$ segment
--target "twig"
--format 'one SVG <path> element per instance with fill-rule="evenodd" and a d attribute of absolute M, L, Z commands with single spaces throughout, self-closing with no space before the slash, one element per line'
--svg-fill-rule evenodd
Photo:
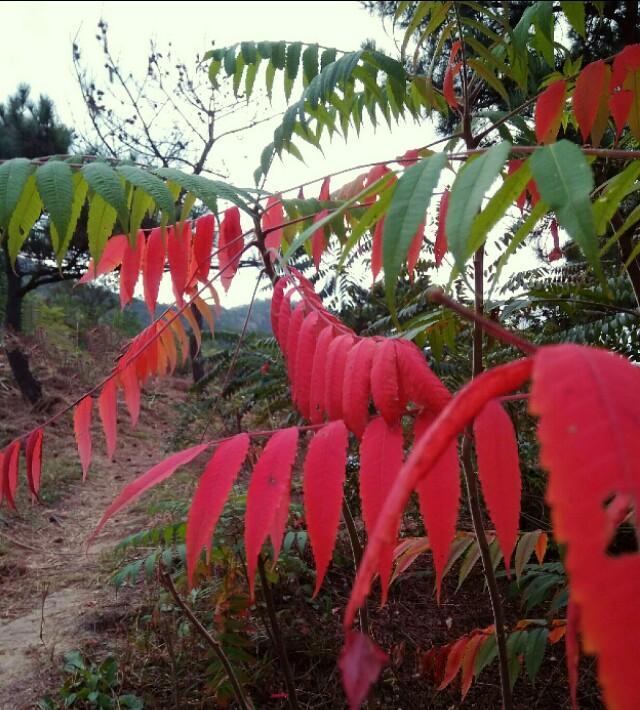
<path fill-rule="evenodd" d="M 171 594 L 175 601 L 192 624 L 194 628 L 201 636 L 211 648 L 223 667 L 233 688 L 236 700 L 242 709 L 250 710 L 250 706 L 244 694 L 243 690 L 227 657 L 219 641 L 213 637 L 197 618 L 192 610 L 178 592 L 171 576 L 161 565 L 159 571 L 160 581 Z"/>
<path fill-rule="evenodd" d="M 432 287 L 427 290 L 427 298 L 434 303 L 438 303 L 452 310 L 462 317 L 474 323 L 479 326 L 480 330 L 488 333 L 500 340 L 519 349 L 528 355 L 533 355 L 537 350 L 537 346 L 525 340 L 514 333 L 507 330 L 499 324 L 483 316 L 480 312 L 471 310 L 463 306 L 448 296 L 439 287 Z"/>
<path fill-rule="evenodd" d="M 266 574 L 263 558 L 260 554 L 258 560 L 258 568 L 264 597 L 270 621 L 272 633 L 276 643 L 276 651 L 280 660 L 281 666 L 288 692 L 287 699 L 289 707 L 293 710 L 301 710 L 298 701 L 293 674 L 289 662 L 286 647 L 280 626 L 278 621 L 272 593 Z"/>

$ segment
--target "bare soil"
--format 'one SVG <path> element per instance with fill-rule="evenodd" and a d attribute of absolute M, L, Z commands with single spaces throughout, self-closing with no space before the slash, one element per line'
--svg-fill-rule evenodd
<path fill-rule="evenodd" d="M 94 406 L 93 437 L 93 458 L 87 482 L 83 483 L 69 414 L 44 432 L 42 504 L 32 505 L 28 498 L 22 469 L 17 512 L 0 509 L 0 709 L 9 710 L 34 707 L 45 691 L 50 690 L 65 651 L 110 643 L 108 638 L 99 638 L 97 632 L 113 625 L 126 612 L 127 598 L 106 584 L 103 560 L 118 540 L 143 526 L 145 518 L 139 507 L 129 507 L 113 519 L 93 546 L 86 551 L 86 540 L 108 505 L 126 484 L 156 463 L 166 450 L 175 403 L 184 397 L 187 382 L 174 376 L 153 384 L 144 394 L 139 426 L 133 431 L 125 407 L 120 402 L 117 451 L 112 462 L 107 459 L 97 410 Z M 47 400 L 43 409 L 37 412 L 24 403 L 10 379 L 5 359 L 0 360 L 0 446 L 34 427 L 86 391 L 112 361 L 113 352 L 48 354 L 47 362 L 58 361 L 56 370 L 38 370 Z M 33 343 L 32 361 L 43 362 L 38 351 L 42 343 Z"/>

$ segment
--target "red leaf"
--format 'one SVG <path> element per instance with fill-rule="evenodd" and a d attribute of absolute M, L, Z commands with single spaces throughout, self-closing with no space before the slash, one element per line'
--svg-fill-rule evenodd
<path fill-rule="evenodd" d="M 452 644 L 448 654 L 445 669 L 444 677 L 438 688 L 440 690 L 446 688 L 454 679 L 458 673 L 461 667 L 466 646 L 469 640 L 469 636 L 464 636 Z"/>
<path fill-rule="evenodd" d="M 285 355 L 288 342 L 288 331 L 291 318 L 291 301 L 294 291 L 289 291 L 284 296 L 280 304 L 280 308 L 278 318 L 278 332 L 276 336 L 281 349 Z"/>
<path fill-rule="evenodd" d="M 481 644 L 488 637 L 482 633 L 474 633 L 471 637 L 464 650 L 463 655 L 461 669 L 461 699 L 464 700 L 471 686 L 474 675 L 475 660 L 480 649 Z"/>
<path fill-rule="evenodd" d="M 27 441 L 26 450 L 26 472 L 28 484 L 34 498 L 39 498 L 41 474 L 43 434 L 43 429 L 37 429 L 30 434 Z"/>
<path fill-rule="evenodd" d="M 121 264 L 125 250 L 128 244 L 128 239 L 126 235 L 117 235 L 111 237 L 106 244 L 96 270 L 93 260 L 90 260 L 89 267 L 87 271 L 77 283 L 82 284 L 90 282 L 99 276 L 111 272 Z"/>
<path fill-rule="evenodd" d="M 207 282 L 211 264 L 212 253 L 214 237 L 215 219 L 213 214 L 206 214 L 196 219 L 196 227 L 195 236 L 193 244 L 193 253 L 196 264 L 196 274 L 198 279 L 203 283 Z"/>
<path fill-rule="evenodd" d="M 342 419 L 342 412 L 345 368 L 348 354 L 354 344 L 354 337 L 349 333 L 345 333 L 333 340 L 328 349 L 326 358 L 325 383 L 325 407 L 330 420 Z"/>
<path fill-rule="evenodd" d="M 566 90 L 566 81 L 562 79 L 551 83 L 539 96 L 536 103 L 535 112 L 535 128 L 536 138 L 539 143 L 547 144 L 555 141 L 559 130 L 564 106 Z"/>
<path fill-rule="evenodd" d="M 267 249 L 271 249 L 278 250 L 281 244 L 283 233 L 282 225 L 284 224 L 285 220 L 283 205 L 281 195 L 269 196 L 262 218 L 262 228 L 263 232 L 267 232 L 265 240 L 265 245 Z"/>
<path fill-rule="evenodd" d="M 139 384 L 134 364 L 119 369 L 119 373 L 120 382 L 123 388 L 125 402 L 128 408 L 133 428 L 137 426 L 140 410 L 140 384 Z"/>
<path fill-rule="evenodd" d="M 395 341 L 400 387 L 400 398 L 404 410 L 407 401 L 412 401 L 420 407 L 424 407 L 433 414 L 437 414 L 451 401 L 452 396 L 447 388 L 431 370 L 419 348 L 411 341 L 400 339 Z"/>
<path fill-rule="evenodd" d="M 513 159 L 508 161 L 508 174 L 509 176 L 513 174 L 519 170 L 525 161 L 522 159 Z M 526 189 L 517 197 L 516 204 L 521 213 L 523 212 L 527 197 Z"/>
<path fill-rule="evenodd" d="M 369 404 L 371 388 L 371 369 L 376 348 L 376 342 L 370 338 L 361 338 L 348 353 L 345 366 L 342 409 L 344 421 L 347 426 L 357 437 L 361 438 L 369 420 Z"/>
<path fill-rule="evenodd" d="M 409 248 L 407 256 L 407 267 L 410 280 L 413 281 L 413 274 L 416 265 L 419 258 L 424 238 L 424 230 L 425 226 L 423 222 L 419 227 L 413 240 Z"/>
<path fill-rule="evenodd" d="M 323 181 L 319 195 L 319 201 L 330 201 L 331 198 L 330 193 L 330 177 L 325 177 Z"/>
<path fill-rule="evenodd" d="M 372 247 L 371 266 L 373 277 L 373 281 L 375 281 L 382 268 L 383 243 L 384 217 L 381 217 L 376 224 L 374 231 Z"/>
<path fill-rule="evenodd" d="M 244 248 L 240 218 L 240 213 L 238 207 L 231 207 L 225 211 L 223 220 L 220 225 L 219 240 L 219 264 L 223 288 L 227 291 L 236 273 L 242 252 Z"/>
<path fill-rule="evenodd" d="M 6 499 L 9 506 L 15 509 L 15 494 L 17 489 L 21 443 L 20 439 L 16 439 L 4 449 L 2 461 L 2 486 L 3 494 Z"/>
<path fill-rule="evenodd" d="M 291 383 L 292 395 L 293 402 L 296 398 L 296 356 L 299 337 L 306 310 L 304 300 L 300 300 L 296 305 L 292 314 L 287 331 L 287 337 L 286 341 L 283 345 L 283 353 L 285 356 L 287 366 L 289 382 Z"/>
<path fill-rule="evenodd" d="M 338 662 L 342 675 L 342 680 L 351 710 L 355 710 L 361 707 L 369 692 L 370 687 L 376 682 L 381 670 L 389 661 L 388 656 L 366 635 L 360 632 L 352 631 L 346 635 L 346 641 Z"/>
<path fill-rule="evenodd" d="M 193 585 L 195 569 L 203 547 L 208 550 L 212 536 L 230 491 L 246 458 L 250 442 L 249 436 L 244 432 L 219 445 L 215 451 L 198 483 L 188 514 L 186 532 L 186 555 L 189 586 Z"/>
<path fill-rule="evenodd" d="M 270 438 L 254 468 L 248 490 L 245 520 L 245 545 L 251 598 L 254 598 L 254 581 L 257 559 L 266 538 L 269 534 L 280 503 L 290 484 L 291 471 L 296 454 L 298 441 L 298 428 L 292 427 L 277 432 Z"/>
<path fill-rule="evenodd" d="M 343 422 L 339 420 L 328 424 L 317 432 L 309 445 L 304 464 L 303 486 L 305 515 L 309 537 L 316 565 L 316 581 L 314 596 L 318 593 L 330 562 L 335 544 L 342 504 L 348 442 L 348 432 Z"/>
<path fill-rule="evenodd" d="M 580 627 L 580 609 L 574 601 L 570 600 L 568 605 L 567 614 L 567 622 L 565 639 L 566 649 L 566 658 L 569 684 L 572 706 L 573 710 L 578 710 L 577 696 L 578 676 L 578 670 L 580 651 L 578 638 Z"/>
<path fill-rule="evenodd" d="M 408 149 L 398 160 L 399 163 L 408 167 L 416 164 L 420 158 L 420 153 L 419 149 Z"/>
<path fill-rule="evenodd" d="M 272 331 L 275 338 L 279 341 L 279 317 L 282 301 L 284 297 L 284 293 L 288 283 L 286 278 L 280 277 L 274 286 L 270 312 Z"/>
<path fill-rule="evenodd" d="M 187 464 L 210 446 L 209 442 L 188 448 L 174 454 L 157 464 L 126 486 L 106 510 L 87 542 L 87 546 L 92 542 L 109 519 L 127 505 L 138 498 L 149 489 L 171 476 L 178 468 Z"/>
<path fill-rule="evenodd" d="M 98 408 L 104 431 L 107 447 L 107 452 L 109 459 L 112 459 L 116 448 L 117 424 L 117 385 L 116 378 L 114 377 L 107 381 L 103 387 L 98 399 Z"/>
<path fill-rule="evenodd" d="M 328 245 L 327 239 L 325 233 L 325 227 L 323 226 L 314 231 L 311 239 L 312 249 L 312 257 L 317 271 L 319 268 L 322 256 Z M 329 215 L 329 210 L 323 209 L 315 216 L 313 222 L 315 223 L 320 221 Z"/>
<path fill-rule="evenodd" d="M 83 472 L 83 479 L 85 481 L 91 460 L 92 448 L 90 428 L 92 416 L 93 400 L 91 396 L 86 396 L 79 402 L 74 411 L 74 429 L 77 446 Z"/>
<path fill-rule="evenodd" d="M 345 614 L 344 626 L 350 629 L 356 612 L 368 594 L 372 581 L 388 546 L 394 544 L 401 515 L 410 496 L 422 479 L 426 477 L 440 458 L 462 430 L 470 423 L 489 400 L 508 393 L 518 388 L 529 378 L 533 364 L 532 359 L 524 358 L 488 370 L 463 387 L 442 411 L 424 436 L 416 442 L 407 460 L 402 467 L 390 490 L 386 490 L 384 508 L 372 533 L 360 565 Z"/>
<path fill-rule="evenodd" d="M 462 63 L 459 62 L 454 64 L 450 61 L 445 72 L 443 83 L 443 95 L 449 106 L 454 110 L 458 108 L 458 103 L 456 95 L 455 96 L 454 82 L 455 77 L 462 71 Z"/>
<path fill-rule="evenodd" d="M 566 546 L 565 564 L 569 577 L 571 601 L 579 603 L 581 632 L 585 649 L 598 656 L 599 679 L 604 692 L 605 704 L 610 707 L 640 707 L 640 689 L 634 676 L 640 649 L 640 614 L 637 601 L 640 596 L 640 557 L 635 553 L 612 557 L 607 552 L 608 513 L 605 504 L 616 494 L 630 496 L 636 503 L 640 498 L 640 440 L 638 424 L 638 392 L 640 388 L 640 374 L 635 366 L 622 357 L 603 350 L 573 345 L 542 347 L 535 356 L 530 404 L 531 411 L 539 417 L 538 436 L 541 446 L 541 463 L 549 472 L 547 500 L 551 508 L 556 540 Z"/>
<path fill-rule="evenodd" d="M 605 83 L 607 78 L 606 73 L 606 66 L 603 60 L 599 60 L 586 65 L 577 78 L 572 102 L 574 113 L 584 141 L 585 143 L 588 139 L 597 116 L 601 101 L 605 98 L 607 93 Z"/>
<path fill-rule="evenodd" d="M 395 481 L 403 459 L 403 430 L 397 423 L 390 426 L 381 416 L 371 420 L 364 433 L 360 446 L 360 476 L 359 481 L 362 506 L 362 514 L 368 536 L 370 536 L 383 509 L 389 492 Z M 394 531 L 393 540 L 384 547 L 378 566 L 382 588 L 382 603 L 386 601 L 387 589 L 391 572 L 393 549 L 398 531 Z"/>
<path fill-rule="evenodd" d="M 473 425 L 479 477 L 488 511 L 494 524 L 507 571 L 509 571 L 510 561 L 517 539 L 520 515 L 521 479 L 516 435 L 512 420 L 497 400 L 492 400 L 487 404 L 476 418 Z"/>
<path fill-rule="evenodd" d="M 151 230 L 144 253 L 142 270 L 143 274 L 144 298 L 152 319 L 152 321 L 155 317 L 155 310 L 157 302 L 159 288 L 164 269 L 166 253 L 165 245 L 162 230 L 161 228 L 155 228 Z"/>
<path fill-rule="evenodd" d="M 448 249 L 448 245 L 446 231 L 446 222 L 450 192 L 446 188 L 441 198 L 439 206 L 438 225 L 434 250 L 436 267 L 440 266 L 445 255 Z"/>
<path fill-rule="evenodd" d="M 436 596 L 439 604 L 440 599 L 442 578 L 449 558 L 452 542 L 455 536 L 458 515 L 460 494 L 460 474 L 457 447 L 457 442 L 455 439 L 434 464 L 429 474 L 416 485 L 421 513 L 424 519 L 436 572 Z M 416 418 L 414 425 L 414 444 L 418 442 L 433 424 L 435 417 L 429 413 L 425 413 Z"/>
<path fill-rule="evenodd" d="M 312 311 L 304 320 L 299 333 L 297 349 L 295 354 L 296 362 L 295 366 L 296 380 L 294 394 L 294 399 L 299 410 L 306 419 L 310 419 L 310 403 L 313 360 L 318 340 L 323 324 L 317 311 Z"/>
<path fill-rule="evenodd" d="M 612 74 L 612 88 L 616 89 L 622 86 L 625 80 L 629 74 L 640 69 L 640 44 L 626 45 L 614 58 Z"/>
<path fill-rule="evenodd" d="M 167 249 L 169 266 L 174 296 L 178 306 L 182 306 L 184 303 L 183 295 L 187 286 L 188 276 L 188 260 L 190 251 L 191 235 L 191 228 L 189 222 L 184 222 L 181 226 L 179 222 L 176 228 L 170 227 L 167 230 Z"/>
<path fill-rule="evenodd" d="M 310 397 L 310 421 L 314 424 L 322 422 L 326 411 L 325 392 L 325 382 L 328 350 L 334 337 L 334 329 L 332 325 L 326 325 L 319 335 L 313 360 Z"/>
<path fill-rule="evenodd" d="M 398 368 L 397 364 L 396 345 L 392 339 L 384 339 L 378 342 L 374 355 L 371 372 L 371 388 L 374 404 L 389 425 L 398 423 L 404 411 L 404 404 L 401 400 Z"/>
<path fill-rule="evenodd" d="M 130 245 L 128 241 L 125 243 L 120 274 L 120 298 L 121 308 L 124 308 L 133 298 L 135 288 L 139 275 L 145 243 L 144 234 L 141 229 L 136 236 L 134 246 Z"/>
<path fill-rule="evenodd" d="M 609 100 L 609 106 L 616 128 L 616 141 L 618 140 L 626 123 L 633 105 L 634 99 L 633 93 L 629 90 L 620 90 L 610 95 Z"/>

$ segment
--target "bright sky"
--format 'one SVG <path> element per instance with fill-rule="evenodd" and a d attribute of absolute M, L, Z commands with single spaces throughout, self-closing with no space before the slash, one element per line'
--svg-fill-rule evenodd
<path fill-rule="evenodd" d="M 45 93 L 53 99 L 61 120 L 72 126 L 85 126 L 87 119 L 72 65 L 72 41 L 76 41 L 99 77 L 103 61 L 95 38 L 98 21 L 102 18 L 108 23 L 110 46 L 124 68 L 136 74 L 143 74 L 146 68 L 150 40 L 154 39 L 160 48 L 172 41 L 174 54 L 186 62 L 210 48 L 212 42 L 221 47 L 242 40 L 298 40 L 347 50 L 357 49 L 365 39 L 374 39 L 380 48 L 395 52 L 390 25 L 369 14 L 356 2 L 190 2 L 168 3 L 128 2 L 3 2 L 0 6 L 0 24 L 4 29 L 0 52 L 0 99 L 13 92 L 20 81 L 30 84 L 34 95 Z M 306 166 L 290 156 L 273 167 L 266 188 L 274 191 L 360 163 L 397 156 L 410 148 L 426 144 L 434 137 L 431 127 L 406 124 L 393 131 L 365 128 L 358 139 L 351 135 L 347 148 L 342 138 L 326 144 L 324 156 L 310 147 L 304 151 Z M 238 139 L 231 137 L 221 143 L 212 164 L 225 164 L 231 182 L 240 185 L 253 185 L 252 172 L 257 167 L 261 150 L 271 139 L 274 123 L 256 128 Z M 255 276 L 247 274 L 234 284 L 225 302 L 231 305 L 247 301 Z"/>

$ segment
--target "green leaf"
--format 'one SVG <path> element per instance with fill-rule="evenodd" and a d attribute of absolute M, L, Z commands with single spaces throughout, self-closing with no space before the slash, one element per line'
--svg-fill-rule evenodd
<path fill-rule="evenodd" d="M 83 206 L 85 202 L 88 189 L 88 185 L 80 172 L 76 172 L 73 176 L 72 180 L 73 188 L 73 199 L 70 217 L 66 231 L 63 235 L 59 234 L 55 224 L 51 222 L 50 229 L 52 243 L 58 264 L 61 264 L 67 251 L 72 238 Z"/>
<path fill-rule="evenodd" d="M 35 170 L 35 166 L 27 158 L 15 158 L 0 165 L 0 228 L 6 228 L 10 222 L 11 218 L 29 178 Z"/>
<path fill-rule="evenodd" d="M 341 206 L 331 211 L 330 214 L 312 224 L 296 236 L 283 255 L 283 261 L 288 261 L 298 248 L 304 244 L 318 229 L 322 228 L 341 215 L 359 201 L 370 195 L 378 192 L 388 179 L 388 176 L 383 176 L 374 183 L 348 200 L 342 203 Z"/>
<path fill-rule="evenodd" d="M 515 554 L 515 566 L 516 577 L 519 581 L 524 568 L 533 553 L 540 534 L 537 530 L 536 531 L 523 533 L 518 542 Z"/>
<path fill-rule="evenodd" d="M 448 161 L 445 153 L 436 153 L 405 170 L 395 189 L 389 210 L 385 219 L 383 235 L 383 267 L 385 275 L 385 288 L 387 300 L 392 313 L 395 313 L 395 291 L 397 279 L 419 226 L 425 221 L 425 215 L 442 170 Z"/>
<path fill-rule="evenodd" d="M 175 210 L 174 201 L 169 190 L 162 180 L 156 176 L 140 168 L 132 166 L 119 166 L 117 170 L 128 182 L 146 192 L 152 199 L 170 223 L 175 222 Z"/>
<path fill-rule="evenodd" d="M 447 218 L 446 227 L 449 248 L 455 259 L 457 267 L 462 270 L 467 259 L 472 253 L 470 246 L 472 225 L 481 206 L 485 194 L 490 188 L 499 174 L 512 146 L 508 143 L 504 142 L 495 145 L 482 155 L 468 163 L 461 169 L 452 187 Z"/>
<path fill-rule="evenodd" d="M 480 548 L 476 541 L 474 541 L 467 551 L 459 570 L 458 579 L 458 584 L 456 590 L 459 590 L 477 562 L 480 558 L 481 554 Z"/>
<path fill-rule="evenodd" d="M 251 97 L 253 90 L 259 66 L 259 58 L 256 62 L 248 65 L 245 81 L 245 91 L 246 97 L 247 103 Z"/>
<path fill-rule="evenodd" d="M 286 44 L 284 41 L 283 41 L 272 44 L 271 59 L 275 68 L 281 70 L 285 68 L 286 62 Z"/>
<path fill-rule="evenodd" d="M 318 73 L 318 44 L 307 46 L 302 55 L 303 71 L 303 76 L 305 87 Z"/>
<path fill-rule="evenodd" d="M 506 177 L 502 185 L 491 198 L 473 222 L 469 247 L 471 253 L 475 252 L 485 241 L 489 232 L 499 221 L 522 193 L 531 178 L 531 171 L 527 161 L 516 171 L 507 177 Z"/>
<path fill-rule="evenodd" d="M 604 190 L 593 205 L 596 233 L 600 236 L 604 234 L 610 221 L 618 210 L 621 202 L 634 188 L 634 184 L 640 174 L 640 161 L 633 161 L 620 173 L 617 174 L 607 182 Z"/>
<path fill-rule="evenodd" d="M 593 211 L 590 200 L 590 194 L 594 186 L 592 171 L 583 153 L 576 145 L 565 140 L 537 149 L 530 159 L 532 172 L 537 184 L 541 196 L 551 209 L 555 211 L 559 223 L 579 246 L 602 280 L 602 273 L 599 258 Z"/>
<path fill-rule="evenodd" d="M 8 243 L 9 255 L 12 266 L 24 242 L 29 235 L 30 231 L 42 212 L 42 202 L 37 188 L 35 175 L 33 173 L 27 180 L 26 184 L 11 216 L 8 229 L 9 238 Z"/>
<path fill-rule="evenodd" d="M 496 638 L 495 634 L 492 634 L 482 643 L 475 660 L 474 667 L 474 673 L 477 678 L 483 670 L 495 660 L 498 652 Z"/>
<path fill-rule="evenodd" d="M 130 217 L 129 240 L 130 244 L 134 245 L 137 233 L 145 216 L 149 210 L 153 208 L 154 201 L 150 195 L 140 188 L 134 188 Z"/>
<path fill-rule="evenodd" d="M 128 231 L 128 212 L 127 203 L 124 190 L 121 179 L 115 171 L 108 164 L 96 161 L 88 164 L 83 167 L 81 171 L 86 181 L 89 185 L 91 189 L 116 210 L 122 231 Z"/>
<path fill-rule="evenodd" d="M 98 264 L 106 243 L 113 230 L 117 214 L 115 208 L 105 201 L 100 195 L 95 193 L 90 200 L 88 220 L 88 236 L 89 250 L 95 264 Z"/>
<path fill-rule="evenodd" d="M 245 65 L 244 60 L 242 54 L 239 54 L 236 60 L 236 66 L 235 71 L 233 77 L 233 83 L 232 83 L 234 95 L 237 99 L 239 90 L 243 75 Z"/>
<path fill-rule="evenodd" d="M 375 223 L 383 212 L 385 212 L 393 196 L 393 189 L 391 187 L 384 189 L 380 194 L 380 198 L 370 205 L 358 221 L 352 227 L 351 233 L 343 248 L 342 253 L 337 268 L 341 269 L 348 255 L 364 233 L 368 229 Z"/>
<path fill-rule="evenodd" d="M 246 65 L 251 65 L 259 62 L 255 43 L 251 42 L 241 42 L 241 54 Z"/>
<path fill-rule="evenodd" d="M 433 3 L 425 2 L 420 2 L 414 12 L 405 32 L 401 47 L 401 55 L 404 55 L 407 46 L 413 34 L 418 28 L 425 17 L 428 15 L 432 8 Z"/>
<path fill-rule="evenodd" d="M 69 165 L 60 161 L 50 160 L 38 168 L 35 174 L 37 187 L 45 209 L 49 214 L 51 222 L 60 234 L 66 234 L 71 215 L 73 196 L 73 174 Z"/>
<path fill-rule="evenodd" d="M 496 273 L 493 284 L 497 284 L 500 275 L 510 256 L 516 251 L 540 220 L 548 211 L 548 207 L 541 199 L 521 224 L 514 234 L 506 250 L 500 258 L 496 268 Z"/>
<path fill-rule="evenodd" d="M 504 85 L 488 67 L 477 59 L 470 58 L 467 62 L 468 66 L 502 97 L 508 107 L 510 105 L 510 101 L 508 93 Z"/>
<path fill-rule="evenodd" d="M 507 641 L 507 652 L 509 671 L 509 676 L 511 688 L 513 688 L 521 670 L 521 666 L 520 655 L 526 646 L 527 638 L 528 635 L 526 630 L 519 630 L 509 634 Z"/>
<path fill-rule="evenodd" d="M 301 48 L 302 46 L 300 42 L 296 42 L 288 46 L 286 57 L 285 88 L 285 96 L 288 101 L 290 97 L 293 85 L 297 76 L 300 62 Z"/>
<path fill-rule="evenodd" d="M 561 8 L 570 24 L 577 34 L 586 39 L 585 26 L 585 13 L 584 2 L 577 2 L 572 0 L 570 1 L 561 1 L 560 4 Z"/>

